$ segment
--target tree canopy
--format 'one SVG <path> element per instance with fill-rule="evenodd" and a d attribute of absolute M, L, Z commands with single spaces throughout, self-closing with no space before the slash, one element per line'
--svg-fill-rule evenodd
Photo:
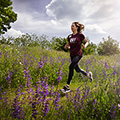
<path fill-rule="evenodd" d="M 10 5 L 12 5 L 12 1 L 10 0 L 0 0 L 0 35 L 6 33 L 4 32 L 8 32 L 6 31 L 11 28 L 10 23 L 14 23 L 17 19 L 17 15 L 13 10 L 12 12 L 13 7 Z"/>
<path fill-rule="evenodd" d="M 119 47 L 119 42 L 113 39 L 112 39 L 109 35 L 107 40 L 103 38 L 103 42 L 100 42 L 97 49 L 99 55 L 111 55 L 118 54 L 120 52 Z"/>

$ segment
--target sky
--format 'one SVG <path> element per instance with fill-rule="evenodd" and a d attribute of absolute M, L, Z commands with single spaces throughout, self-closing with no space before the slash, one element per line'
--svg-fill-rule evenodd
<path fill-rule="evenodd" d="M 72 33 L 71 30 L 71 26 L 72 22 L 77 21 L 78 21 L 83 24 L 84 24 L 85 28 L 83 32 L 84 35 L 92 42 L 96 44 L 99 44 L 102 40 L 103 38 L 107 39 L 109 35 L 110 36 L 114 39 L 120 42 L 120 0 L 12 0 L 13 11 L 18 14 L 17 21 L 13 23 L 11 23 L 11 27 L 13 27 L 4 35 L 6 36 L 10 36 L 17 37 L 23 34 L 29 33 L 30 34 L 42 35 L 43 34 L 49 36 L 66 38 L 68 35 Z"/>

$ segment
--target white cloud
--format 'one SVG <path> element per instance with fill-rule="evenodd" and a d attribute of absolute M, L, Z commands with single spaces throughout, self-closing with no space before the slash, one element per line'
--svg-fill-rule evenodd
<path fill-rule="evenodd" d="M 120 25 L 119 18 L 120 20 L 120 1 L 118 0 L 50 0 L 46 0 L 43 2 L 43 0 L 37 0 L 36 3 L 32 0 L 28 1 L 29 0 L 23 1 L 25 0 L 17 0 L 13 2 L 19 4 L 14 4 L 18 17 L 16 22 L 12 24 L 12 27 L 17 33 L 13 32 L 16 34 L 18 33 L 18 31 L 22 33 L 28 33 L 43 34 L 53 36 L 66 37 L 71 31 L 70 27 L 72 22 L 74 21 L 78 21 L 85 25 L 85 30 L 86 36 L 90 37 L 93 41 L 100 41 L 103 36 L 110 35 L 119 38 L 120 36 L 119 31 L 118 31 L 120 28 L 118 28 Z M 47 4 L 44 3 L 45 1 Z M 30 5 L 35 4 L 32 6 Z"/>
<path fill-rule="evenodd" d="M 112 36 L 119 36 L 119 32 L 117 31 L 116 31 L 120 25 L 119 18 L 120 20 L 120 1 L 118 0 L 97 0 L 78 0 L 52 0 L 51 3 L 46 6 L 46 14 L 56 21 L 62 24 L 63 25 L 64 23 L 66 28 L 67 27 L 68 29 L 68 25 L 65 24 L 69 24 L 69 28 L 70 26 L 70 24 L 74 21 L 78 21 L 84 24 L 85 26 L 85 33 L 89 34 L 86 36 L 96 35 L 96 38 L 101 36 L 100 40 L 103 36 L 111 35 Z M 115 31 L 117 32 L 113 32 L 113 28 Z M 99 38 L 98 39 L 100 42 Z"/>
<path fill-rule="evenodd" d="M 46 7 L 46 14 L 51 17 L 52 17 L 57 20 L 80 20 L 81 22 L 84 21 L 90 22 L 91 19 L 93 21 L 100 20 L 98 21 L 102 20 L 106 20 L 106 18 L 111 18 L 114 14 L 116 3 L 118 3 L 119 0 L 103 0 L 105 1 L 99 0 L 79 0 L 81 1 L 75 0 L 52 0 Z M 89 21 L 86 20 L 88 19 Z M 117 10 L 116 11 L 117 13 Z"/>
<path fill-rule="evenodd" d="M 57 35 L 62 36 L 59 34 L 64 34 L 64 31 L 67 31 L 66 24 L 61 24 L 60 22 L 53 19 L 52 20 L 48 20 L 34 19 L 34 16 L 30 15 L 32 14 L 22 13 L 18 13 L 18 20 L 13 24 L 12 25 L 13 28 L 16 28 L 16 30 L 20 30 L 25 33 L 33 33 L 41 35 L 42 34 L 50 35 L 55 36 Z"/>
<path fill-rule="evenodd" d="M 52 0 L 51 3 L 46 6 L 46 12 L 48 16 L 54 17 L 54 19 L 59 20 L 64 20 L 62 19 L 66 20 L 70 20 L 79 19 L 79 18 L 83 16 L 81 16 L 82 14 L 81 15 L 82 8 L 82 4 L 83 4 L 85 0 L 82 0 L 78 2 L 78 0 Z"/>
<path fill-rule="evenodd" d="M 11 28 L 11 29 L 6 32 L 8 33 L 6 33 L 2 36 L 7 36 L 5 37 L 9 36 L 12 37 L 10 36 L 14 37 L 18 37 L 24 35 L 22 34 L 25 34 L 20 31 L 14 30 L 16 29 Z"/>
<path fill-rule="evenodd" d="M 86 24 L 86 29 L 89 33 L 90 31 L 92 35 L 93 33 L 97 34 L 105 34 L 107 33 L 103 30 L 102 29 L 101 27 L 96 24 L 91 24 L 93 25 L 88 24 L 87 26 Z"/>
<path fill-rule="evenodd" d="M 56 22 L 58 21 L 53 20 L 51 20 L 51 23 L 55 25 L 59 24 Z"/>

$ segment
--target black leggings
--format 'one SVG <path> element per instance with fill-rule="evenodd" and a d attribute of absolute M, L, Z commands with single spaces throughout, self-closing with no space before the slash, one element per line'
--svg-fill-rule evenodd
<path fill-rule="evenodd" d="M 81 56 L 75 55 L 77 56 L 72 56 L 71 59 L 71 63 L 69 67 L 69 74 L 67 84 L 69 85 L 71 81 L 74 74 L 74 68 L 76 71 L 77 72 L 79 73 L 80 72 L 86 76 L 87 76 L 87 72 L 86 72 L 83 70 L 79 68 L 78 64 L 79 60 L 83 57 Z"/>

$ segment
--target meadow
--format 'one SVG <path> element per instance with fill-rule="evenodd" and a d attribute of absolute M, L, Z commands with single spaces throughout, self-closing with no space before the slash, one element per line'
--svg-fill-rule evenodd
<path fill-rule="evenodd" d="M 71 92 L 66 94 L 61 93 L 60 90 L 66 84 L 68 75 L 70 61 L 68 52 L 64 52 L 52 50 L 45 50 L 38 47 L 19 47 L 3 45 L 0 45 L 0 119 L 3 120 L 19 120 L 17 119 L 24 120 L 120 120 L 120 55 L 107 56 L 91 55 L 84 55 L 79 64 L 80 67 L 88 72 L 92 70 L 94 81 L 90 82 L 88 78 L 79 73 L 74 72 L 74 76 L 70 86 Z"/>

